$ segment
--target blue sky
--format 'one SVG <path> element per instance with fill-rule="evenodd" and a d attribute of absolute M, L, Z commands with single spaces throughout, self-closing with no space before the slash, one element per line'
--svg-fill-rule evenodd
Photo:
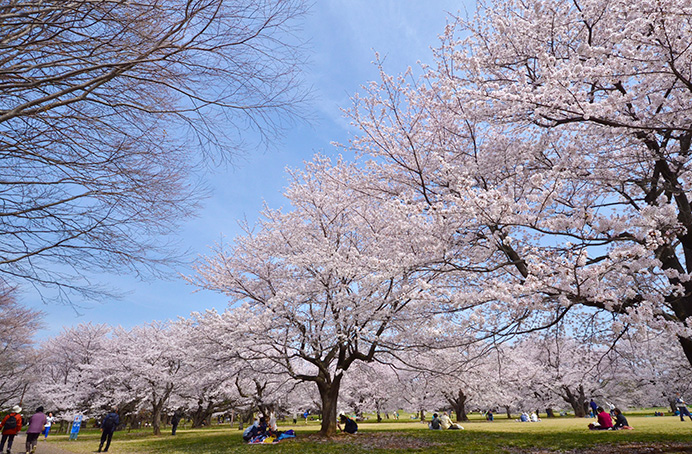
<path fill-rule="evenodd" d="M 408 66 L 417 67 L 419 61 L 431 63 L 430 47 L 436 47 L 450 13 L 472 14 L 476 0 L 319 0 L 312 5 L 309 13 L 302 21 L 301 39 L 306 40 L 309 62 L 304 71 L 304 78 L 314 92 L 314 99 L 308 108 L 313 121 L 309 124 L 299 124 L 271 150 L 247 154 L 236 159 L 233 166 L 218 169 L 207 176 L 207 184 L 214 191 L 197 217 L 185 223 L 179 234 L 181 245 L 192 252 L 192 257 L 206 254 L 209 247 L 223 238 L 229 242 L 238 232 L 238 219 L 256 220 L 264 202 L 273 208 L 285 205 L 281 192 L 286 183 L 285 169 L 300 167 L 318 151 L 332 156 L 341 152 L 332 146 L 332 142 L 346 143 L 351 131 L 340 110 L 350 106 L 350 98 L 364 84 L 377 78 L 377 71 L 372 63 L 375 51 L 385 58 L 385 67 L 390 74 L 403 72 Z M 79 308 L 43 304 L 37 296 L 26 289 L 18 295 L 24 303 L 45 312 L 45 328 L 38 337 L 45 338 L 59 333 L 62 327 L 91 321 L 129 327 L 154 320 L 165 320 L 214 307 L 221 310 L 227 306 L 227 299 L 222 295 L 205 291 L 198 291 L 181 279 L 142 281 L 130 276 L 98 276 L 106 284 L 122 292 L 124 296 L 117 300 L 104 302 L 76 301 Z M 190 270 L 179 270 L 186 275 Z"/>

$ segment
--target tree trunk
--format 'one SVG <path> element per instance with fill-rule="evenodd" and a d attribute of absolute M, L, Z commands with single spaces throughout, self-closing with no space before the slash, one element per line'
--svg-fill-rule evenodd
<path fill-rule="evenodd" d="M 673 415 L 677 410 L 677 405 L 676 398 L 672 397 L 669 397 L 668 400 L 669 406 Z"/>
<path fill-rule="evenodd" d="M 421 409 L 420 409 L 419 413 L 420 419 L 420 421 L 425 421 L 425 410 Z"/>
<path fill-rule="evenodd" d="M 689 363 L 692 364 L 692 339 L 691 339 L 684 337 L 678 336 L 678 339 L 681 346 L 687 358 Z"/>
<path fill-rule="evenodd" d="M 341 375 L 336 375 L 332 381 L 324 380 L 317 382 L 321 400 L 322 408 L 321 407 L 322 417 L 321 428 L 319 434 L 320 436 L 329 437 L 336 435 L 337 411 L 337 407 L 339 392 L 341 377 Z"/>
<path fill-rule="evenodd" d="M 508 420 L 511 420 L 512 418 L 511 412 L 510 410 L 510 406 L 504 406 Z"/>
<path fill-rule="evenodd" d="M 554 415 L 553 409 L 551 408 L 546 408 L 547 417 L 550 418 L 556 417 Z"/>
<path fill-rule="evenodd" d="M 468 396 L 466 396 L 462 389 L 459 389 L 456 395 L 444 391 L 444 395 L 447 401 L 451 406 L 454 410 L 456 414 L 457 422 L 468 421 L 468 417 L 465 408 Z"/>
<path fill-rule="evenodd" d="M 562 387 L 564 393 L 562 396 L 565 401 L 570 404 L 573 409 L 575 413 L 575 417 L 586 417 L 585 406 L 587 403 L 583 387 L 583 385 L 579 385 L 575 394 L 570 390 L 568 386 L 564 385 Z"/>
<path fill-rule="evenodd" d="M 153 434 L 157 436 L 161 434 L 161 414 L 163 406 L 162 402 L 160 401 L 157 403 L 153 404 L 152 409 L 152 420 Z"/>
<path fill-rule="evenodd" d="M 160 399 L 157 399 L 155 392 L 152 400 L 152 421 L 153 433 L 157 436 L 161 434 L 161 414 L 165 405 L 167 402 L 173 389 L 173 385 L 168 385 Z"/>
<path fill-rule="evenodd" d="M 195 410 L 191 415 L 192 419 L 192 427 L 197 428 L 202 427 L 203 423 L 210 417 L 214 410 L 214 403 L 210 400 L 205 407 L 203 404 L 203 400 L 199 399 L 197 408 Z"/>
<path fill-rule="evenodd" d="M 456 397 L 454 400 L 454 407 L 457 417 L 457 422 L 468 421 L 468 417 L 465 409 L 467 398 L 462 389 L 459 389 Z"/>

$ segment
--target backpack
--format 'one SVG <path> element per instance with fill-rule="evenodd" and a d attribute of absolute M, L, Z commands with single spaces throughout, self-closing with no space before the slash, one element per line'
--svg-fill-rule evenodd
<path fill-rule="evenodd" d="M 115 425 L 116 425 L 115 419 L 112 414 L 108 414 L 101 424 L 101 428 L 106 431 L 110 431 L 115 429 Z"/>
<path fill-rule="evenodd" d="M 6 429 L 14 429 L 17 427 L 17 423 L 16 414 L 12 413 L 14 414 L 10 414 L 5 423 L 3 428 Z"/>

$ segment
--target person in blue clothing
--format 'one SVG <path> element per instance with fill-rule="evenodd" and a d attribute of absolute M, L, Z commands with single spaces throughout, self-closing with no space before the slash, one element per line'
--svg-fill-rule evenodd
<path fill-rule="evenodd" d="M 596 417 L 594 416 L 598 414 L 597 408 L 598 410 L 598 406 L 592 398 L 589 403 L 589 405 L 591 409 L 591 413 L 592 417 Z"/>
<path fill-rule="evenodd" d="M 107 452 L 109 448 L 112 438 L 113 434 L 117 427 L 120 423 L 120 419 L 117 412 L 117 408 L 113 408 L 104 418 L 101 424 L 101 429 L 102 433 L 99 447 L 97 452 L 101 452 L 105 442 L 105 448 L 103 452 Z"/>

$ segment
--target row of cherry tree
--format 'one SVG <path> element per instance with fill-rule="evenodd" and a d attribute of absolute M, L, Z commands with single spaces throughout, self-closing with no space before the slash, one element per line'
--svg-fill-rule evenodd
<path fill-rule="evenodd" d="M 325 416 L 319 394 L 313 386 L 305 386 L 265 358 L 231 345 L 245 345 L 229 335 L 228 327 L 218 323 L 219 313 L 210 312 L 174 322 L 146 324 L 129 329 L 88 324 L 66 329 L 59 335 L 45 342 L 32 353 L 33 367 L 12 379 L 24 386 L 24 405 L 46 407 L 63 419 L 70 419 L 76 412 L 98 417 L 109 407 L 118 406 L 125 422 L 131 426 L 150 421 L 156 434 L 160 433 L 162 421 L 175 410 L 190 418 L 194 426 L 210 423 L 212 415 L 222 413 L 240 421 L 256 411 L 287 416 L 308 410 Z M 688 391 L 692 376 L 692 368 L 684 366 L 684 354 L 669 335 L 625 334 L 615 345 L 556 332 L 528 335 L 515 342 L 500 344 L 489 343 L 400 352 L 371 363 L 359 362 L 344 372 L 338 404 L 339 410 L 357 414 L 376 413 L 378 418 L 402 408 L 424 417 L 427 410 L 452 409 L 460 422 L 466 420 L 468 411 L 491 409 L 508 413 L 531 409 L 569 409 L 581 417 L 590 398 L 624 407 L 674 405 L 675 393 Z"/>
<path fill-rule="evenodd" d="M 472 385 L 458 387 L 455 383 L 488 373 L 501 378 L 496 387 L 504 406 L 516 399 L 562 394 L 578 412 L 584 398 L 613 383 L 659 382 L 687 369 L 692 358 L 692 333 L 687 319 L 692 313 L 692 206 L 689 202 L 692 81 L 692 50 L 689 46 L 692 7 L 687 0 L 625 1 L 611 0 L 499 0 L 481 8 L 471 20 L 458 19 L 446 29 L 433 66 L 423 68 L 422 77 L 388 75 L 382 68 L 380 82 L 369 84 L 348 113 L 358 132 L 348 147 L 357 157 L 349 161 L 318 156 L 301 171 L 293 171 L 286 193 L 289 209 L 266 209 L 256 224 L 247 226 L 244 234 L 199 263 L 194 284 L 229 295 L 232 308 L 222 313 L 208 312 L 174 325 L 198 330 L 188 351 L 160 344 L 164 332 L 151 325 L 136 333 L 115 330 L 116 346 L 102 354 L 110 375 L 90 381 L 89 390 L 121 387 L 141 399 L 149 399 L 155 422 L 183 378 L 152 392 L 153 373 L 115 374 L 134 366 L 125 353 L 151 350 L 143 366 L 196 380 L 209 369 L 185 365 L 181 357 L 216 358 L 233 377 L 272 377 L 287 383 L 313 383 L 319 393 L 323 435 L 334 434 L 339 397 L 355 369 L 375 363 L 419 374 L 407 396 L 420 396 L 430 383 L 447 383 L 439 393 L 451 402 L 467 402 Z M 652 347 L 649 336 L 667 346 L 677 342 L 689 361 L 674 359 L 666 369 L 657 368 L 627 345 Z M 545 342 L 535 332 L 558 333 L 554 351 L 546 346 L 533 356 L 506 351 Z M 564 363 L 589 373 L 595 384 L 569 382 Z M 527 378 L 506 382 L 512 359 Z M 538 385 L 533 376 L 555 366 L 558 371 Z M 496 358 L 497 367 L 482 363 L 469 370 L 478 359 Z M 207 341 L 216 346 L 209 352 L 195 351 Z M 577 341 L 576 333 L 587 333 L 588 342 Z M 110 359 L 122 347 L 124 356 Z M 675 350 L 657 347 L 665 355 Z M 446 380 L 433 379 L 442 371 Z"/>

